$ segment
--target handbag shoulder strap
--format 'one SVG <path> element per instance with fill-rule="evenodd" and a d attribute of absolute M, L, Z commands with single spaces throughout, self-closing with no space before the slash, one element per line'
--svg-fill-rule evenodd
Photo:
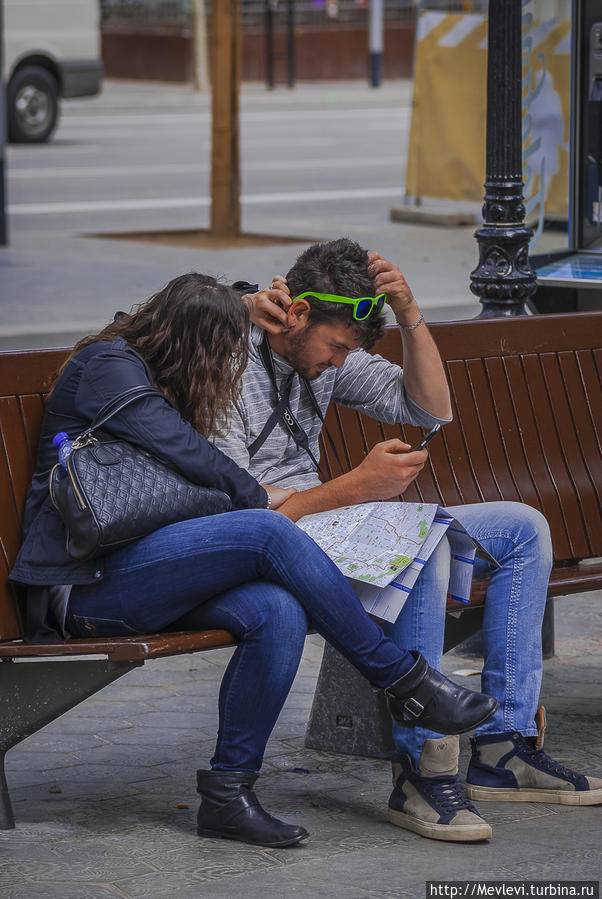
<path fill-rule="evenodd" d="M 149 384 L 132 387 L 123 391 L 103 405 L 92 422 L 89 428 L 80 434 L 77 440 L 81 441 L 100 428 L 112 417 L 134 402 L 146 396 L 156 395 L 169 402 L 163 393 L 157 388 Z"/>

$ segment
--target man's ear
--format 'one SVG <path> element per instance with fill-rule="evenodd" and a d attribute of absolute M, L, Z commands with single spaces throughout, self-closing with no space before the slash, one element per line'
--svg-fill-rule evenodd
<path fill-rule="evenodd" d="M 288 319 L 288 325 L 289 329 L 300 329 L 305 327 L 308 325 L 311 313 L 311 308 L 308 302 L 304 299 L 299 299 L 292 303 L 292 305 L 287 309 Z"/>

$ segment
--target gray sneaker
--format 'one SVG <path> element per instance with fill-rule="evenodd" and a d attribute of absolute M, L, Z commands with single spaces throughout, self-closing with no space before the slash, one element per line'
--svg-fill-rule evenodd
<path fill-rule="evenodd" d="M 602 779 L 582 775 L 551 759 L 541 748 L 543 741 L 535 737 L 526 737 L 517 732 L 487 735 L 471 739 L 472 755 L 467 774 L 467 796 L 474 800 L 539 802 L 586 806 L 602 803 Z"/>
<path fill-rule="evenodd" d="M 393 777 L 394 789 L 389 800 L 389 820 L 395 825 L 412 831 L 428 838 L 451 841 L 473 841 L 490 839 L 492 835 L 491 827 L 481 817 L 464 793 L 458 777 L 459 736 L 449 736 L 438 739 L 429 739 L 424 743 L 417 771 L 410 755 L 404 756 L 400 763 L 393 764 Z"/>

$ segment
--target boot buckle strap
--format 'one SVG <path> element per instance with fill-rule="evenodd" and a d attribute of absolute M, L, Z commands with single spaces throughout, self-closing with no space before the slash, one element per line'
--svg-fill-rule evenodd
<path fill-rule="evenodd" d="M 424 711 L 425 707 L 416 698 L 412 697 L 405 702 L 403 707 L 404 711 L 416 718 L 420 717 Z"/>

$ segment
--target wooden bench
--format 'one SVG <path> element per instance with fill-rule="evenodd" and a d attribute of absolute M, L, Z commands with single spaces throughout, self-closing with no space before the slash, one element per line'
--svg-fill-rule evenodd
<path fill-rule="evenodd" d="M 456 419 L 431 446 L 429 466 L 404 498 L 452 504 L 498 499 L 522 500 L 543 510 L 551 523 L 557 562 L 550 583 L 551 597 L 602 587 L 602 529 L 600 525 L 600 501 L 595 485 L 600 483 L 600 392 L 602 312 L 434 325 L 432 329 L 444 359 L 452 388 Z M 0 353 L 0 565 L 0 829 L 15 826 L 4 771 L 4 755 L 10 748 L 97 691 L 148 659 L 230 646 L 235 642 L 227 631 L 207 631 L 96 639 L 78 639 L 45 645 L 23 643 L 23 620 L 7 576 L 18 550 L 24 499 L 33 468 L 47 384 L 65 357 L 65 350 Z M 355 466 L 374 443 L 400 434 L 412 443 L 416 429 L 380 425 L 343 408 L 329 412 L 330 428 L 346 465 Z M 475 582 L 470 608 L 451 603 L 446 636 L 447 649 L 477 629 L 486 584 Z M 377 349 L 393 361 L 401 360 L 401 341 L 396 327 L 388 331 Z M 323 476 L 338 474 L 328 448 L 324 449 Z M 354 728 L 340 727 L 328 712 L 334 736 L 351 733 Z M 322 696 L 326 677 L 323 669 L 317 696 Z M 323 715 L 314 703 L 313 724 Z"/>

